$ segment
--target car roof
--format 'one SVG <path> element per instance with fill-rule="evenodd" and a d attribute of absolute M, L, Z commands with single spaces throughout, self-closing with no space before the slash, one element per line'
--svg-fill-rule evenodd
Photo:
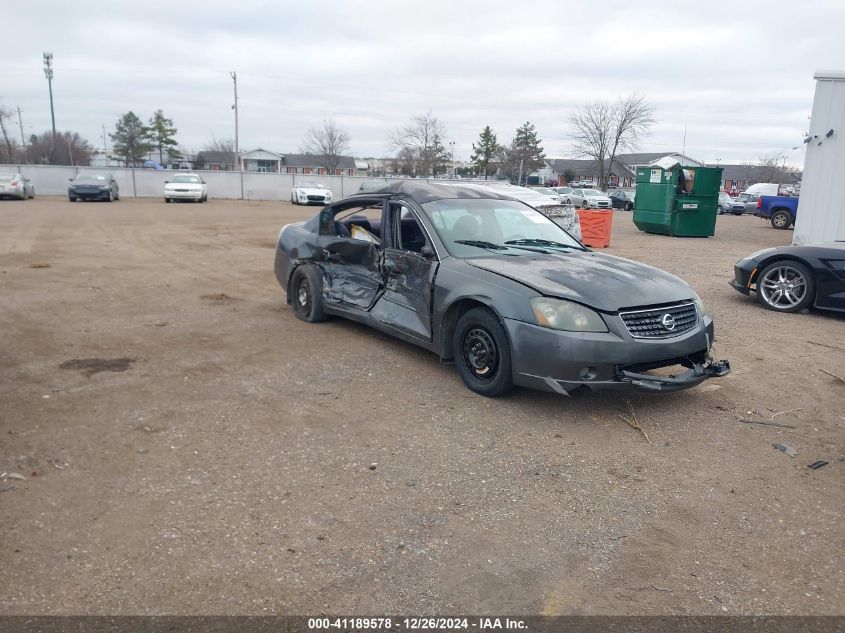
<path fill-rule="evenodd" d="M 461 198 L 490 199 L 510 199 L 510 196 L 501 194 L 496 191 L 468 186 L 436 182 L 409 180 L 398 180 L 385 184 L 385 186 L 368 192 L 361 192 L 350 196 L 350 198 L 365 197 L 381 194 L 406 195 L 421 204 L 437 200 Z"/>

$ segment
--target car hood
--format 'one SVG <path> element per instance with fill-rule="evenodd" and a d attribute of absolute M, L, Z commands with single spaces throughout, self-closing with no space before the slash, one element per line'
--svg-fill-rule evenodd
<path fill-rule="evenodd" d="M 314 188 L 309 188 L 297 187 L 296 190 L 298 193 L 302 193 L 306 195 L 321 195 L 323 196 L 332 194 L 329 189 Z"/>
<path fill-rule="evenodd" d="M 579 252 L 478 258 L 464 260 L 470 265 L 506 277 L 530 287 L 544 295 L 573 300 L 605 312 L 615 312 L 622 308 L 660 304 L 692 299 L 695 293 L 688 284 L 676 276 L 656 268 L 626 259 L 599 253 L 577 251 Z"/>

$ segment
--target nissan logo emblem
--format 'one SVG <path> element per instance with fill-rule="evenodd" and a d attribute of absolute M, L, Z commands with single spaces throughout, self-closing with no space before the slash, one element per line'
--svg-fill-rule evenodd
<path fill-rule="evenodd" d="M 675 328 L 676 324 L 674 317 L 671 314 L 667 313 L 662 316 L 661 322 L 663 326 L 667 331 L 671 331 Z"/>

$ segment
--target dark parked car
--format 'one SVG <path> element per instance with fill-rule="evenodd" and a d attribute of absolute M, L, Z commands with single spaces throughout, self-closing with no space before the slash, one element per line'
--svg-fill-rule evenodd
<path fill-rule="evenodd" d="M 676 391 L 729 372 L 728 361 L 712 362 L 708 353 L 714 340 L 713 323 L 690 285 L 667 272 L 636 262 L 588 250 L 540 211 L 491 189 L 412 181 L 397 181 L 376 192 L 357 194 L 327 206 L 309 220 L 285 226 L 278 234 L 274 272 L 298 318 L 313 323 L 334 315 L 356 320 L 436 353 L 444 361 L 453 360 L 467 388 L 489 397 L 506 393 L 514 384 L 564 394 L 577 390 L 636 388 L 655 391 Z M 650 374 L 651 369 L 684 366 L 671 376 Z"/>
<path fill-rule="evenodd" d="M 745 204 L 742 202 L 731 197 L 727 194 L 723 192 L 720 192 L 718 198 L 717 207 L 717 211 L 719 215 L 730 213 L 734 215 L 742 215 L 745 211 Z"/>
<path fill-rule="evenodd" d="M 633 211 L 635 200 L 635 192 L 620 190 L 619 191 L 615 191 L 609 195 L 613 208 L 621 208 L 627 211 Z"/>
<path fill-rule="evenodd" d="M 781 312 L 794 312 L 813 306 L 820 309 L 845 311 L 845 243 L 774 247 L 754 253 L 736 263 L 734 268 L 735 278 L 729 284 L 738 291 L 748 296 L 753 289 L 761 304 L 770 309 Z"/>
<path fill-rule="evenodd" d="M 79 174 L 74 178 L 70 180 L 70 184 L 68 188 L 68 197 L 71 202 L 78 200 L 99 200 L 110 201 L 119 200 L 119 188 L 117 183 L 111 174 L 91 173 Z"/>

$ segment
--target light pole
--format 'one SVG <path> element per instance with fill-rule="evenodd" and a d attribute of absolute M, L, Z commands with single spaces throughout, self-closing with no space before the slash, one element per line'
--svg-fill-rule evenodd
<path fill-rule="evenodd" d="M 44 52 L 43 55 L 43 68 L 45 76 L 48 81 L 52 127 L 53 137 L 56 133 L 56 129 L 54 110 L 52 88 L 53 71 L 52 64 L 53 57 L 52 53 Z"/>
<path fill-rule="evenodd" d="M 234 103 L 232 106 L 235 116 L 235 153 L 239 166 L 239 171 L 242 171 L 242 165 L 239 154 L 239 132 L 238 109 L 237 77 L 237 72 L 233 71 L 229 73 L 233 80 L 234 88 Z"/>
<path fill-rule="evenodd" d="M 454 176 L 456 172 L 455 173 L 454 158 L 454 147 L 455 143 L 454 141 L 450 141 L 449 143 L 450 147 L 450 166 L 452 170 L 452 175 Z"/>

